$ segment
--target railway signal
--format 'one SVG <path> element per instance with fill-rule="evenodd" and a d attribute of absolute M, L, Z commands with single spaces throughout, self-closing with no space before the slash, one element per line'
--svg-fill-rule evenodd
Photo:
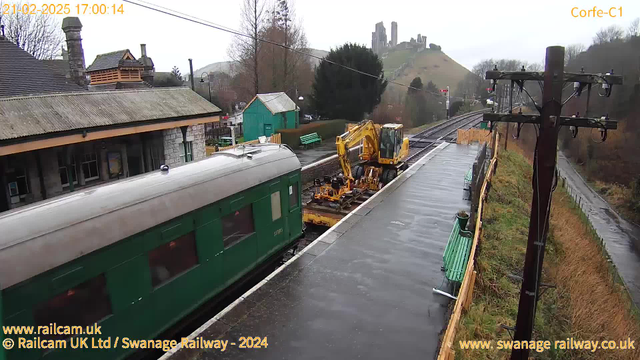
<path fill-rule="evenodd" d="M 440 92 L 446 95 L 446 111 L 447 119 L 451 118 L 450 117 L 449 111 L 450 105 L 450 100 L 449 87 L 448 85 L 446 89 L 440 89 Z"/>
<path fill-rule="evenodd" d="M 528 237 L 517 318 L 514 337 L 515 341 L 530 341 L 534 325 L 536 308 L 541 282 L 542 267 L 548 230 L 552 194 L 555 188 L 558 131 L 563 126 L 569 126 L 575 135 L 579 127 L 596 128 L 600 130 L 602 141 L 606 140 L 608 130 L 617 129 L 617 122 L 606 118 L 588 118 L 589 100 L 587 97 L 585 117 L 571 117 L 561 116 L 562 106 L 573 97 L 579 96 L 586 87 L 589 98 L 593 85 L 602 85 L 606 97 L 610 96 L 612 87 L 622 84 L 622 77 L 613 75 L 613 71 L 605 74 L 564 73 L 564 47 L 554 46 L 546 48 L 545 72 L 528 72 L 524 70 L 513 72 L 501 72 L 496 68 L 486 73 L 486 79 L 495 83 L 500 80 L 509 80 L 511 85 L 507 92 L 509 103 L 509 113 L 489 113 L 483 115 L 483 121 L 491 121 L 492 127 L 496 122 L 517 123 L 517 136 L 523 123 L 538 124 L 539 133 L 534 154 L 533 194 Z M 540 114 L 534 115 L 512 114 L 513 106 L 513 90 L 516 85 L 522 92 L 526 81 L 544 81 L 542 97 L 542 105 L 534 104 Z M 529 349 L 513 349 L 511 356 L 512 360 L 528 359 Z M 564 83 L 574 83 L 574 93 L 567 99 L 562 102 L 562 92 Z"/>

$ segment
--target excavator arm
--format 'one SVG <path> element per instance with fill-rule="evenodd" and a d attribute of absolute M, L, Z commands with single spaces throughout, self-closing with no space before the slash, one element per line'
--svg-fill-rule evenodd
<path fill-rule="evenodd" d="M 341 135 L 336 137 L 337 154 L 343 171 L 344 177 L 350 182 L 354 180 L 351 171 L 351 166 L 349 158 L 349 148 L 357 144 L 364 138 L 363 151 L 361 156 L 363 160 L 374 160 L 377 158 L 379 151 L 379 135 L 374 123 L 370 120 L 366 120 L 361 122 L 355 127 Z"/>

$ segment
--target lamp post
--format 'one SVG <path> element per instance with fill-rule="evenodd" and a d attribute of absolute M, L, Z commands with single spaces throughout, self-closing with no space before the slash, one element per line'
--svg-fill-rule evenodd
<path fill-rule="evenodd" d="M 204 83 L 204 81 L 203 76 L 206 75 L 208 79 L 208 85 L 209 101 L 211 104 L 212 100 L 211 93 L 210 78 L 208 73 L 207 72 L 203 72 L 201 75 L 200 83 Z"/>
<path fill-rule="evenodd" d="M 296 122 L 295 127 L 297 128 L 300 123 L 300 119 L 299 116 L 300 112 L 298 110 L 297 115 L 298 113 L 298 118 Z M 297 100 L 300 102 L 302 102 L 306 99 L 301 95 L 300 94 L 297 98 Z M 296 87 L 296 95 L 298 95 L 298 92 Z M 298 106 L 298 109 L 300 109 L 300 106 Z"/>

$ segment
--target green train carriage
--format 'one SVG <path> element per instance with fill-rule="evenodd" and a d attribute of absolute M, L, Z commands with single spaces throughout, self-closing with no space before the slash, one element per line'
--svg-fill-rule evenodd
<path fill-rule="evenodd" d="M 300 163 L 289 147 L 278 145 L 259 145 L 220 152 L 205 160 L 166 171 L 159 171 L 56 198 L 0 215 L 0 325 L 46 326 L 50 324 L 87 326 L 98 322 L 103 332 L 95 338 L 122 337 L 140 340 L 152 339 L 262 263 L 296 243 L 302 234 Z M 120 347 L 107 350 L 85 349 L 29 350 L 0 348 L 0 358 L 13 359 L 121 359 L 133 352 Z"/>

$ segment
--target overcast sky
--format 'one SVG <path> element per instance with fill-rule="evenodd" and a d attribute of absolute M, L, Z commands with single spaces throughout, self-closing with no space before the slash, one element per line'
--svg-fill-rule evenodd
<path fill-rule="evenodd" d="M 349 41 L 371 46 L 371 36 L 375 23 L 383 21 L 390 41 L 391 21 L 398 22 L 398 42 L 407 41 L 419 33 L 427 36 L 427 41 L 441 45 L 444 52 L 469 69 L 478 61 L 488 58 L 516 58 L 532 62 L 542 62 L 546 46 L 579 43 L 590 45 L 596 30 L 616 23 L 625 29 L 633 19 L 640 16 L 640 0 L 594 1 L 539 0 L 526 3 L 510 0 L 477 1 L 343 0 L 293 0 L 298 22 L 304 26 L 310 48 L 329 50 Z M 227 50 L 233 35 L 124 3 L 124 15 L 81 15 L 83 44 L 87 67 L 97 54 L 129 48 L 136 57 L 140 56 L 140 43 L 146 43 L 148 55 L 153 59 L 157 71 L 169 71 L 176 64 L 185 75 L 188 71 L 188 58 L 193 58 L 194 70 L 213 62 L 228 60 Z M 152 3 L 191 15 L 235 29 L 239 28 L 242 0 L 147 0 Z M 616 9 L 617 18 L 573 18 L 571 8 L 590 9 L 595 5 L 607 12 L 611 7 L 622 8 L 622 17 Z M 105 5 L 122 4 L 119 0 L 101 0 Z M 88 1 L 65 0 L 72 4 Z"/>

